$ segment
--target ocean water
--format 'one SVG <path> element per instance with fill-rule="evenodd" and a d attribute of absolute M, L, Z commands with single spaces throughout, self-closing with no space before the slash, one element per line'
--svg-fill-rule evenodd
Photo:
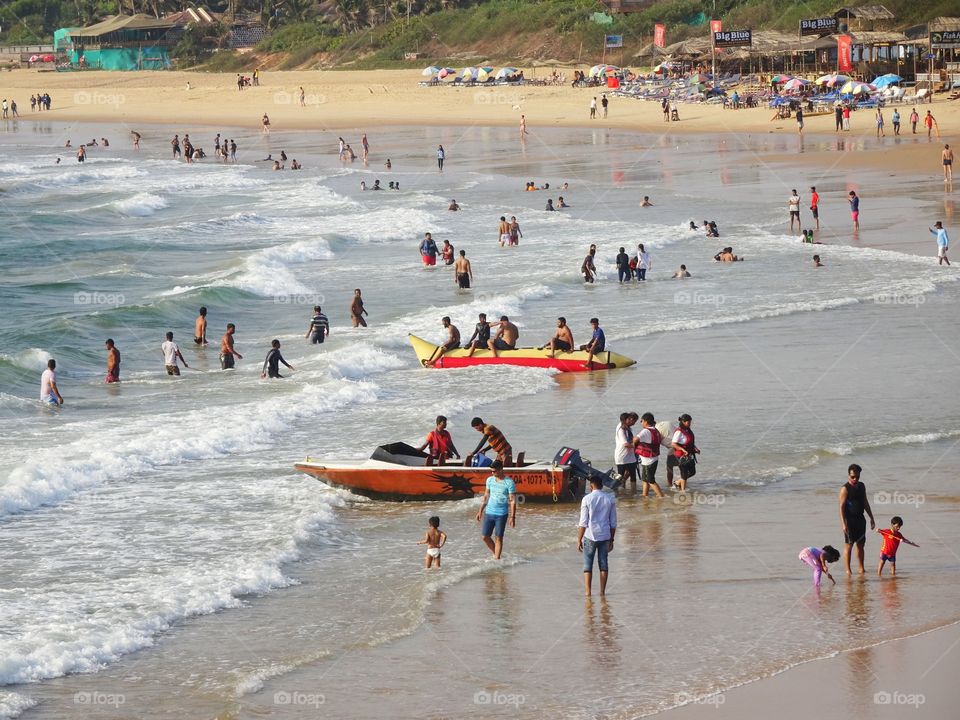
<path fill-rule="evenodd" d="M 130 150 L 124 128 L 18 124 L 0 135 L 1 283 L 0 383 L 0 717 L 308 717 L 320 706 L 332 717 L 422 716 L 422 692 L 438 716 L 487 717 L 474 694 L 503 686 L 525 698 L 520 716 L 637 717 L 676 705 L 678 696 L 715 692 L 845 648 L 867 645 L 960 620 L 955 601 L 960 417 L 956 318 L 958 271 L 937 266 L 922 218 L 906 237 L 901 200 L 880 174 L 851 177 L 770 167 L 763 154 L 798 150 L 795 138 L 678 138 L 583 130 L 539 131 L 521 147 L 512 131 L 497 129 L 384 129 L 371 134 L 371 165 L 341 166 L 330 134 L 237 134 L 240 162 L 187 165 L 169 159 L 168 129 L 144 127 L 141 152 Z M 691 412 L 703 455 L 692 499 L 621 499 L 621 543 L 610 616 L 583 614 L 577 554 L 569 551 L 575 508 L 524 506 L 502 566 L 489 562 L 472 519 L 477 503 L 379 504 L 325 486 L 292 470 L 300 458 L 362 458 L 383 441 L 421 442 L 437 413 L 447 414 L 461 452 L 476 444 L 469 418 L 480 413 L 533 459 L 575 445 L 599 467 L 610 467 L 616 417 L 627 408 L 669 419 Z M 563 314 L 582 343 L 591 316 L 599 315 L 612 348 L 639 361 L 629 370 L 573 378 L 535 369 L 485 368 L 430 372 L 419 367 L 407 342 L 408 332 L 441 340 L 443 314 L 469 335 L 478 312 L 511 315 L 527 344 L 543 344 Z M 839 544 L 835 495 L 850 461 L 862 464 L 879 523 L 903 513 L 905 534 L 923 547 L 902 549 L 903 569 L 896 583 L 845 583 L 814 598 L 797 554 L 805 545 Z M 594 652 L 599 637 L 633 667 L 656 655 L 641 675 L 608 670 L 589 693 L 549 682 L 571 655 Z M 815 184 L 823 197 L 821 246 L 805 246 L 787 232 L 785 200 L 792 186 Z M 471 292 L 458 292 L 449 268 L 422 269 L 417 247 L 425 230 L 467 252 L 477 280 Z M 451 541 L 442 572 L 424 576 L 417 541 L 430 514 L 440 514 Z M 654 255 L 648 283 L 619 286 L 613 264 L 618 247 L 640 242 Z M 429 681 L 413 669 L 431 634 L 472 668 L 435 667 Z M 54 411 L 38 403 L 39 374 L 55 356 L 65 407 Z M 273 337 L 296 370 L 281 381 L 261 381 L 260 366 Z M 220 372 L 215 345 L 227 322 L 237 323 L 238 369 Z M 158 346 L 171 329 L 192 369 L 167 378 Z M 330 315 L 333 336 L 319 349 L 302 339 L 316 302 Z M 123 356 L 121 385 L 103 384 L 105 337 L 114 338 Z M 104 134 L 112 140 L 80 166 L 62 143 Z M 497 221 L 516 214 L 524 234 L 518 249 L 497 246 Z M 851 186 L 865 197 L 861 235 L 851 236 L 844 195 Z M 599 282 L 585 287 L 577 270 L 589 243 L 598 243 Z M 362 287 L 371 327 L 351 329 L 347 309 L 354 288 Z M 283 150 L 306 166 L 302 172 L 274 172 L 260 159 Z M 938 189 L 918 189 L 911 201 L 923 212 L 949 207 Z M 198 306 L 208 306 L 210 348 L 190 342 Z M 719 222 L 719 241 L 686 228 L 705 218 Z M 725 244 L 747 260 L 729 266 L 710 261 Z M 377 179 L 400 181 L 402 191 L 360 192 Z M 572 208 L 543 213 L 546 198 L 562 194 Z M 522 193 L 528 178 L 568 191 Z M 488 638 L 485 620 L 503 630 L 517 621 L 517 634 Z M 438 141 L 448 149 L 443 175 L 431 160 Z M 694 276 L 685 282 L 668 279 L 681 262 Z M 890 232 L 905 232 L 903 248 L 888 250 Z M 540 647 L 557 626 L 579 628 Z M 511 652 L 495 664 L 487 658 L 504 642 Z M 209 147 L 215 130 L 189 129 Z M 870 541 L 867 565 L 872 569 L 879 544 Z"/>

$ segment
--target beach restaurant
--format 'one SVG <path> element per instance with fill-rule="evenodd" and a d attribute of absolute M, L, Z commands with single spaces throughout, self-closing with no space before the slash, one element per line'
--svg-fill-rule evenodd
<path fill-rule="evenodd" d="M 54 45 L 57 55 L 65 55 L 71 67 L 83 69 L 126 70 L 170 69 L 169 51 L 179 38 L 181 28 L 172 20 L 155 18 L 141 14 L 130 16 L 118 15 L 86 28 L 61 28 L 54 32 Z"/>

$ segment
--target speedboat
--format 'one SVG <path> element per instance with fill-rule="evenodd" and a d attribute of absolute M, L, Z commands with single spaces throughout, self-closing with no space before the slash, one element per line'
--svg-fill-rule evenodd
<path fill-rule="evenodd" d="M 533 347 L 518 348 L 511 350 L 499 350 L 496 355 L 490 349 L 477 349 L 471 356 L 468 349 L 457 349 L 446 352 L 437 360 L 441 347 L 412 334 L 408 336 L 420 363 L 425 366 L 440 368 L 456 368 L 480 365 L 501 364 L 548 368 L 564 372 L 585 372 L 625 368 L 635 364 L 635 360 L 607 350 L 595 355 L 588 365 L 589 353 L 585 351 L 557 352 L 550 358 L 550 350 Z"/>
<path fill-rule="evenodd" d="M 344 489 L 374 499 L 395 501 L 454 500 L 466 499 L 484 495 L 487 478 L 491 475 L 489 466 L 475 465 L 476 460 L 468 456 L 469 464 L 429 464 L 430 456 L 405 443 L 397 442 L 378 447 L 368 459 L 358 462 L 319 462 L 308 459 L 294 465 L 295 469 L 312 476 L 331 486 Z M 614 489 L 619 483 L 611 471 L 604 473 L 594 469 L 582 459 L 578 450 L 566 447 L 561 449 L 551 461 L 526 462 L 521 452 L 514 465 L 503 469 L 506 475 L 515 481 L 517 493 L 526 502 L 573 502 L 579 500 L 587 489 L 590 477 L 597 473 L 604 478 L 604 486 Z M 486 456 L 478 456 L 488 463 Z"/>

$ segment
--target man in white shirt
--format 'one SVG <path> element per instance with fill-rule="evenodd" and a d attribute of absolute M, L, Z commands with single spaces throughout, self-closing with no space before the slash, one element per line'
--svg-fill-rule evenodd
<path fill-rule="evenodd" d="M 800 217 L 800 198 L 795 188 L 793 189 L 790 197 L 788 200 L 788 208 L 790 217 L 791 233 L 793 230 L 795 221 L 798 230 L 802 228 Z"/>
<path fill-rule="evenodd" d="M 637 413 L 625 412 L 620 415 L 620 422 L 616 429 L 615 436 L 615 462 L 618 474 L 620 475 L 625 486 L 628 480 L 632 484 L 635 491 L 637 480 L 637 458 L 634 448 L 634 436 L 632 428 L 638 418 Z"/>
<path fill-rule="evenodd" d="M 604 597 L 608 574 L 608 553 L 612 551 L 617 524 L 617 517 L 615 501 L 612 494 L 604 492 L 602 488 L 603 478 L 595 474 L 590 480 L 592 491 L 582 499 L 579 524 L 578 541 L 578 550 L 584 554 L 584 571 L 585 593 L 588 598 L 592 593 L 592 568 L 595 554 L 600 574 L 600 595 Z"/>
<path fill-rule="evenodd" d="M 169 330 L 166 334 L 166 340 L 161 345 L 161 350 L 163 354 L 166 371 L 169 376 L 180 376 L 179 368 L 177 363 L 178 359 L 183 363 L 184 367 L 189 367 L 182 355 L 180 349 L 173 340 L 173 333 Z"/>
<path fill-rule="evenodd" d="M 56 379 L 56 361 L 51 358 L 48 361 L 46 370 L 42 372 L 41 383 L 40 398 L 42 402 L 52 405 L 62 406 L 64 401 L 58 389 Z"/>

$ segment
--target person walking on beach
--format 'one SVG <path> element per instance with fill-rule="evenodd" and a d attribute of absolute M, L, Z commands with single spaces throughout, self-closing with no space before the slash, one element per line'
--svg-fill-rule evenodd
<path fill-rule="evenodd" d="M 328 318 L 322 311 L 321 306 L 318 305 L 313 308 L 314 313 L 307 331 L 305 337 L 309 339 L 312 344 L 323 344 L 330 333 L 329 322 Z"/>
<path fill-rule="evenodd" d="M 798 133 L 802 134 L 804 125 L 804 119 L 803 112 L 802 108 L 798 108 L 795 114 L 796 124 L 797 122 Z"/>
<path fill-rule="evenodd" d="M 949 144 L 945 144 L 942 154 L 942 161 L 944 177 L 944 182 L 952 182 L 952 165 L 954 158 L 954 154 Z"/>
<path fill-rule="evenodd" d="M 454 277 L 459 289 L 470 289 L 473 280 L 472 267 L 470 262 L 466 257 L 466 251 L 461 249 L 459 252 L 459 257 L 454 264 Z"/>
<path fill-rule="evenodd" d="M 221 338 L 220 354 L 219 359 L 223 370 L 235 368 L 235 358 L 242 359 L 242 355 L 237 352 L 234 348 L 234 336 L 236 329 L 235 323 L 228 323 L 225 335 Z"/>
<path fill-rule="evenodd" d="M 262 130 L 263 134 L 270 134 L 270 120 L 267 113 L 264 113 L 261 120 Z"/>
<path fill-rule="evenodd" d="M 816 230 L 820 231 L 819 218 L 819 213 L 818 209 L 820 198 L 815 186 L 811 186 L 810 191 L 811 191 L 810 208 L 811 212 L 816 224 Z"/>
<path fill-rule="evenodd" d="M 116 347 L 113 339 L 106 339 L 105 346 L 107 350 L 107 366 L 105 382 L 109 384 L 120 382 L 120 372 L 121 356 L 119 351 Z"/>
<path fill-rule="evenodd" d="M 597 104 L 597 100 L 595 96 L 591 100 L 589 108 L 590 112 L 590 119 L 595 119 L 596 117 Z"/>
<path fill-rule="evenodd" d="M 884 120 L 881 108 L 878 107 L 876 113 L 876 127 L 877 137 L 885 136 L 884 127 Z"/>
<path fill-rule="evenodd" d="M 196 345 L 203 346 L 207 345 L 208 343 L 206 336 L 207 322 L 206 317 L 207 313 L 207 309 L 204 305 L 199 308 L 199 314 L 195 321 L 195 326 L 194 341 Z"/>
<path fill-rule="evenodd" d="M 617 471 L 626 487 L 627 482 L 632 484 L 635 491 L 637 482 L 637 458 L 635 448 L 635 440 L 632 428 L 638 418 L 637 413 L 625 412 L 620 414 L 620 421 L 615 431 L 615 463 Z"/>
<path fill-rule="evenodd" d="M 501 248 L 510 243 L 511 237 L 511 230 L 510 223 L 507 221 L 505 216 L 501 216 L 498 227 L 499 244 Z"/>
<path fill-rule="evenodd" d="M 608 106 L 609 102 L 608 97 L 604 94 L 601 99 L 602 117 L 607 119 L 608 113 Z"/>
<path fill-rule="evenodd" d="M 845 569 L 848 575 L 852 574 L 850 565 L 852 548 L 856 544 L 860 575 L 864 573 L 864 551 L 866 536 L 866 524 L 864 513 L 870 517 L 870 529 L 875 530 L 875 522 L 867 495 L 865 486 L 860 480 L 862 469 L 858 464 L 851 464 L 848 468 L 848 482 L 840 489 L 839 500 L 839 509 L 845 545 L 844 552 Z"/>
<path fill-rule="evenodd" d="M 442 172 L 445 158 L 445 151 L 442 145 L 438 145 L 437 154 L 438 169 Z"/>
<path fill-rule="evenodd" d="M 350 309 L 352 323 L 354 328 L 361 327 L 367 327 L 367 324 L 363 316 L 368 314 L 364 307 L 361 291 L 358 287 L 351 302 Z"/>
<path fill-rule="evenodd" d="M 670 106 L 668 98 L 665 97 L 661 102 L 661 106 L 663 114 L 663 119 L 666 123 L 670 121 Z"/>
<path fill-rule="evenodd" d="M 794 223 L 796 223 L 797 229 L 801 229 L 800 210 L 800 204 L 801 200 L 795 188 L 793 189 L 791 195 L 788 199 L 788 208 L 790 220 L 790 228 L 792 233 L 794 228 Z"/>
<path fill-rule="evenodd" d="M 482 539 L 495 558 L 499 560 L 502 554 L 504 533 L 508 521 L 511 528 L 515 528 L 517 507 L 516 487 L 513 479 L 504 475 L 503 464 L 499 459 L 494 461 L 491 468 L 493 474 L 488 477 L 481 507 L 476 516 L 477 521 L 482 523 L 481 529 Z"/>
<path fill-rule="evenodd" d="M 526 127 L 525 115 L 521 115 L 520 124 L 520 135 L 522 141 L 525 137 L 528 133 Z"/>
<path fill-rule="evenodd" d="M 612 494 L 603 491 L 603 478 L 596 473 L 590 478 L 591 492 L 582 498 L 578 528 L 578 551 L 584 555 L 584 578 L 585 596 L 590 597 L 592 593 L 592 581 L 594 558 L 596 556 L 600 579 L 600 595 L 604 596 L 608 578 L 608 554 L 612 553 L 617 526 L 617 516 L 615 499 Z"/>
<path fill-rule="evenodd" d="M 173 331 L 167 331 L 165 337 L 165 341 L 161 344 L 160 348 L 163 355 L 165 368 L 168 376 L 180 376 L 180 372 L 178 364 L 178 360 L 183 363 L 184 367 L 189 367 L 182 354 L 178 346 L 173 340 L 174 336 Z"/>
<path fill-rule="evenodd" d="M 842 128 L 843 118 L 843 110 L 842 106 L 838 104 L 835 108 L 835 131 L 840 132 Z"/>
<path fill-rule="evenodd" d="M 856 192 L 851 190 L 848 194 L 851 216 L 855 231 L 859 231 L 859 209 L 860 199 Z"/>
<path fill-rule="evenodd" d="M 931 234 L 933 234 L 936 238 L 938 249 L 938 265 L 943 265 L 944 263 L 949 266 L 950 262 L 947 256 L 949 245 L 949 240 L 946 229 L 943 226 L 941 221 L 936 221 L 934 228 L 928 228 Z"/>
<path fill-rule="evenodd" d="M 933 131 L 936 126 L 937 129 L 937 134 L 939 138 L 939 134 L 938 125 L 935 119 L 930 110 L 927 110 L 926 114 L 924 118 L 924 125 L 927 130 L 928 139 L 930 139 Z"/>
<path fill-rule="evenodd" d="M 915 134 L 917 133 L 917 125 L 919 121 L 919 116 L 915 107 L 914 107 L 911 112 L 909 119 L 912 129 L 912 133 Z"/>
<path fill-rule="evenodd" d="M 850 131 L 850 122 L 851 110 L 848 105 L 844 105 L 842 113 L 843 113 L 843 127 L 844 131 Z"/>
<path fill-rule="evenodd" d="M 47 363 L 47 369 L 42 372 L 41 379 L 40 401 L 50 405 L 62 406 L 64 402 L 57 385 L 56 374 L 56 359 L 50 358 Z"/>
<path fill-rule="evenodd" d="M 431 516 L 428 521 L 428 528 L 422 540 L 417 543 L 419 545 L 427 545 L 427 549 L 425 559 L 425 568 L 430 569 L 436 560 L 436 568 L 440 570 L 441 564 L 441 550 L 447 539 L 447 534 L 439 529 L 441 519 L 437 516 Z"/>
<path fill-rule="evenodd" d="M 894 109 L 892 117 L 892 123 L 894 131 L 895 136 L 900 136 L 901 117 L 898 109 Z"/>
<path fill-rule="evenodd" d="M 511 246 L 518 246 L 519 240 L 523 235 L 518 222 L 516 216 L 511 216 L 509 228 L 510 237 L 509 244 Z"/>

